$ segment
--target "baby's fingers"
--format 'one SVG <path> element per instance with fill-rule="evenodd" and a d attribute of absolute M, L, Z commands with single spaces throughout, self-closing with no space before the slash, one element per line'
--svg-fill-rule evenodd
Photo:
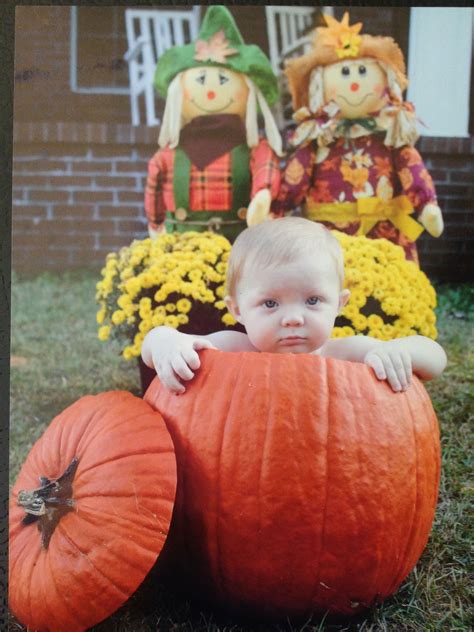
<path fill-rule="evenodd" d="M 184 360 L 190 369 L 197 370 L 200 366 L 200 361 L 198 353 L 192 348 L 186 348 L 181 351 L 182 356 Z"/>
<path fill-rule="evenodd" d="M 206 349 L 216 349 L 216 348 L 209 340 L 205 339 L 195 339 L 193 342 L 193 347 L 195 350 Z"/>
<path fill-rule="evenodd" d="M 396 390 L 406 390 L 410 384 L 411 372 L 411 359 L 408 353 L 392 352 L 390 354 L 390 358 L 393 369 L 400 385 L 400 389 Z"/>
<path fill-rule="evenodd" d="M 157 374 L 162 384 L 169 390 L 175 393 L 183 393 L 185 390 L 184 386 L 180 383 L 171 367 L 170 366 L 165 368 L 163 367 L 157 367 Z"/>
<path fill-rule="evenodd" d="M 185 358 L 181 355 L 177 355 L 171 360 L 171 365 L 173 370 L 177 376 L 184 380 L 191 380 L 194 376 L 193 372 L 188 365 Z"/>
<path fill-rule="evenodd" d="M 366 364 L 373 369 L 376 376 L 379 380 L 383 380 L 387 379 L 386 370 L 385 372 L 384 364 L 381 358 L 377 355 L 372 353 L 366 357 Z"/>

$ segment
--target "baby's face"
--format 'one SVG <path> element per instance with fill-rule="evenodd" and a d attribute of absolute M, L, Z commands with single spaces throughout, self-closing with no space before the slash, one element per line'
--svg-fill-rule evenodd
<path fill-rule="evenodd" d="M 344 294 L 340 290 L 338 277 L 334 261 L 329 254 L 323 252 L 319 258 L 304 256 L 289 264 L 261 269 L 245 271 L 237 286 L 235 299 L 230 299 L 229 307 L 236 318 L 244 325 L 251 343 L 260 351 L 276 353 L 310 353 L 320 348 L 329 338 L 337 315 L 344 299 Z"/>

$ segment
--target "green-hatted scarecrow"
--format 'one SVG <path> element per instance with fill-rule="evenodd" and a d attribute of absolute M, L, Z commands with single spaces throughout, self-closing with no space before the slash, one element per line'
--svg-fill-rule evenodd
<path fill-rule="evenodd" d="M 155 74 L 155 88 L 167 99 L 159 139 L 159 149 L 149 162 L 145 199 L 145 209 L 151 236 L 168 231 L 213 230 L 222 234 L 232 241 L 247 226 L 260 221 L 259 215 L 277 194 L 280 182 L 279 157 L 281 153 L 281 138 L 269 107 L 278 99 L 277 81 L 267 57 L 258 46 L 245 44 L 232 16 L 224 6 L 216 5 L 207 10 L 196 42 L 170 49 L 159 59 Z M 257 120 L 258 108 L 263 115 L 266 139 L 259 135 Z"/>

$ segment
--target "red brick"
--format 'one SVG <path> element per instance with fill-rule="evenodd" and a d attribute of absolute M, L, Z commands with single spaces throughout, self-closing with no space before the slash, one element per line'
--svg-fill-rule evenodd
<path fill-rule="evenodd" d="M 94 208 L 91 206 L 82 205 L 84 206 L 74 205 L 69 205 L 65 206 L 54 206 L 52 209 L 52 215 L 55 220 L 62 218 L 85 219 L 92 220 L 95 212 Z"/>
<path fill-rule="evenodd" d="M 69 200 L 69 192 L 65 191 L 51 190 L 49 189 L 44 191 L 36 190 L 30 190 L 28 193 L 30 200 L 35 201 L 62 202 L 64 203 Z"/>
<path fill-rule="evenodd" d="M 13 205 L 12 210 L 12 220 L 14 221 L 17 216 L 23 218 L 34 218 L 32 217 L 46 218 L 48 210 L 47 206 L 27 205 Z"/>
<path fill-rule="evenodd" d="M 79 161 L 72 163 L 73 171 L 79 173 L 88 173 L 103 172 L 107 172 L 111 171 L 111 163 L 107 161 L 101 162 L 94 160 L 89 161 Z"/>
<path fill-rule="evenodd" d="M 94 191 L 73 191 L 73 200 L 75 204 L 77 202 L 82 203 L 106 202 L 111 203 L 113 200 L 113 191 Z"/>
<path fill-rule="evenodd" d="M 474 177 L 473 173 L 474 169 L 472 167 L 468 171 L 464 171 L 459 169 L 453 169 L 449 171 L 449 178 L 451 182 L 456 183 L 464 183 L 472 185 L 474 181 Z"/>
<path fill-rule="evenodd" d="M 96 185 L 100 188 L 117 187 L 131 189 L 135 189 L 137 186 L 137 182 L 136 178 L 121 176 L 123 175 L 117 176 L 100 176 L 95 178 Z"/>
<path fill-rule="evenodd" d="M 119 202 L 128 202 L 144 204 L 144 192 L 142 191 L 137 192 L 133 191 L 118 191 L 118 198 Z"/>
<path fill-rule="evenodd" d="M 93 234 L 80 233 L 74 232 L 69 233 L 57 234 L 50 233 L 48 237 L 48 244 L 51 246 L 63 246 L 68 248 L 73 247 L 77 247 L 93 249 L 95 244 L 95 238 Z"/>
<path fill-rule="evenodd" d="M 49 175 L 49 172 L 54 171 L 60 171 L 62 172 L 67 170 L 67 161 L 51 160 L 52 161 L 42 158 L 35 160 L 22 160 L 14 159 L 13 164 L 13 172 L 24 173 L 24 172 L 37 174 L 46 173 Z"/>
<path fill-rule="evenodd" d="M 93 180 L 91 176 L 75 175 L 51 175 L 50 179 L 52 187 L 59 188 L 68 187 L 92 187 Z"/>
<path fill-rule="evenodd" d="M 45 176 L 37 175 L 18 175 L 14 173 L 12 175 L 12 186 L 16 188 L 31 187 L 50 187 L 50 178 Z"/>
<path fill-rule="evenodd" d="M 147 228 L 146 227 L 146 222 L 137 220 L 132 221 L 128 220 L 118 220 L 117 224 L 118 232 L 125 234 L 134 232 L 146 232 Z"/>
<path fill-rule="evenodd" d="M 100 205 L 98 208 L 98 213 L 100 217 L 105 218 L 109 218 L 130 219 L 137 216 L 137 213 L 134 213 L 134 209 L 129 206 L 124 205 L 122 206 L 107 206 Z"/>
<path fill-rule="evenodd" d="M 97 146 L 97 145 L 92 147 L 92 158 L 102 158 L 100 157 L 109 158 L 112 160 L 116 160 L 119 158 L 128 161 L 134 160 L 132 154 L 133 150 L 128 146 L 113 145 Z"/>
<path fill-rule="evenodd" d="M 130 239 L 125 235 L 107 235 L 101 234 L 99 237 L 99 247 L 102 248 L 108 249 L 107 252 L 110 250 L 114 250 L 130 244 Z"/>
<path fill-rule="evenodd" d="M 138 160 L 134 162 L 116 161 L 115 166 L 117 172 L 133 172 L 138 175 L 142 175 L 147 173 L 147 161 L 143 160 Z"/>

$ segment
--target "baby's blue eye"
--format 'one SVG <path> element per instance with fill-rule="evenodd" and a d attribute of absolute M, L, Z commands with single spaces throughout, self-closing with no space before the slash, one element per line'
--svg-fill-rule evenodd
<path fill-rule="evenodd" d="M 264 302 L 264 306 L 270 309 L 271 309 L 277 306 L 277 302 L 275 300 L 269 299 Z"/>
<path fill-rule="evenodd" d="M 320 300 L 318 297 L 314 296 L 310 297 L 306 301 L 308 305 L 313 305 L 313 306 L 317 304 Z"/>

